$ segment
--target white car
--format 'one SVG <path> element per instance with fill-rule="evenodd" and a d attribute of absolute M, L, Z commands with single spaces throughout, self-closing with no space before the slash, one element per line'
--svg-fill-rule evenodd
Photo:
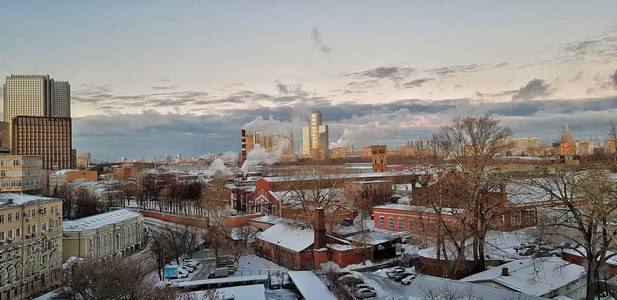
<path fill-rule="evenodd" d="M 361 299 L 376 297 L 377 295 L 375 291 L 366 288 L 362 288 L 357 290 L 354 292 L 355 297 Z"/>
<path fill-rule="evenodd" d="M 416 278 L 416 274 L 412 275 L 406 277 L 400 281 L 402 283 L 400 284 L 406 285 L 410 285 L 412 281 Z"/>

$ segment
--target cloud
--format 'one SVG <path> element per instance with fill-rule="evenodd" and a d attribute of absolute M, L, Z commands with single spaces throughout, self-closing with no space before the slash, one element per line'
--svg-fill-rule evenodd
<path fill-rule="evenodd" d="M 525 85 L 520 88 L 512 97 L 512 101 L 519 100 L 530 100 L 534 99 L 538 97 L 542 97 L 546 96 L 550 94 L 549 87 L 550 87 L 544 80 L 540 79 L 533 79 Z"/>
<path fill-rule="evenodd" d="M 179 87 L 176 85 L 171 85 L 167 86 L 152 86 L 151 89 L 156 90 L 171 90 L 176 89 Z"/>
<path fill-rule="evenodd" d="M 341 76 L 345 77 L 349 77 L 357 79 L 380 80 L 384 79 L 388 79 L 398 81 L 414 73 L 416 69 L 402 66 L 380 66 L 374 68 L 363 71 L 350 73 L 345 73 Z"/>
<path fill-rule="evenodd" d="M 419 78 L 421 79 L 416 79 L 405 83 L 402 85 L 406 88 L 415 88 L 420 87 L 426 83 L 430 81 L 432 81 L 436 79 L 434 78 Z"/>
<path fill-rule="evenodd" d="M 581 41 L 575 42 L 566 45 L 565 50 L 569 52 L 571 52 L 575 54 L 582 55 L 586 54 L 596 46 L 600 44 L 602 42 L 599 40 L 585 40 Z"/>
<path fill-rule="evenodd" d="M 615 88 L 617 88 L 617 70 L 615 70 L 615 71 L 611 77 L 610 77 Z"/>
<path fill-rule="evenodd" d="M 318 27 L 313 27 L 311 31 L 310 37 L 313 43 L 318 50 L 323 53 L 327 54 L 331 53 L 332 49 L 332 47 L 324 42 L 320 32 L 317 28 Z"/>

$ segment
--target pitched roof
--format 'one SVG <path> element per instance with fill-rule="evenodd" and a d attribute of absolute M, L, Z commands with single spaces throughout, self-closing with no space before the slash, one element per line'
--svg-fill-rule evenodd
<path fill-rule="evenodd" d="M 502 265 L 461 279 L 461 281 L 478 283 L 481 282 L 494 282 L 513 290 L 532 295 L 541 296 L 549 293 L 581 278 L 585 273 L 585 268 L 576 264 L 572 264 L 557 257 L 548 257 L 546 258 L 523 259 L 510 262 Z M 508 276 L 502 276 L 502 268 L 508 268 Z"/>
<path fill-rule="evenodd" d="M 123 209 L 95 215 L 74 220 L 68 221 L 63 222 L 64 231 L 78 231 L 98 228 L 107 225 L 112 224 L 126 220 L 132 218 L 141 216 L 141 214 L 137 212 L 127 209 Z"/>
<path fill-rule="evenodd" d="M 259 239 L 274 244 L 276 244 L 284 248 L 297 252 L 304 250 L 309 247 L 314 243 L 314 231 L 310 228 L 305 228 L 293 225 L 282 223 L 274 225 L 257 235 L 257 239 Z"/>

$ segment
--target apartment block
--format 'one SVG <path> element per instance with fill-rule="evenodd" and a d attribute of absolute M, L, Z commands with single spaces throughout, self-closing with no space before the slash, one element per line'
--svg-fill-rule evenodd
<path fill-rule="evenodd" d="M 36 194 L 41 192 L 43 187 L 42 157 L 34 155 L 0 155 L 0 192 L 10 192 L 17 193 Z"/>
<path fill-rule="evenodd" d="M 71 118 L 59 117 L 18 116 L 13 119 L 12 126 L 12 154 L 21 155 L 40 155 L 43 159 L 43 170 L 73 169 L 72 148 L 72 125 Z"/>
<path fill-rule="evenodd" d="M 9 193 L 2 193 L 0 197 L 0 299 L 26 299 L 56 286 L 60 280 L 62 265 L 62 201 L 58 199 L 38 196 Z"/>

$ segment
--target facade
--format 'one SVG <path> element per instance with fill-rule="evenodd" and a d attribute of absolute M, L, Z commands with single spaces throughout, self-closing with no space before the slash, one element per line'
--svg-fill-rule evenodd
<path fill-rule="evenodd" d="M 86 152 L 82 153 L 79 153 L 76 158 L 76 167 L 79 169 L 87 169 L 92 160 L 90 152 Z"/>
<path fill-rule="evenodd" d="M 78 181 L 97 181 L 97 171 L 77 170 L 66 169 L 54 172 L 49 175 L 49 182 L 48 186 L 47 193 L 52 193 L 62 188 L 71 183 Z"/>
<path fill-rule="evenodd" d="M 387 168 L 387 146 L 385 145 L 372 145 L 371 148 L 371 153 L 373 172 L 386 172 Z"/>
<path fill-rule="evenodd" d="M 62 255 L 65 260 L 72 256 L 93 259 L 98 259 L 115 256 L 126 255 L 142 248 L 143 244 L 144 234 L 143 216 L 136 212 L 126 209 L 122 209 L 66 222 L 64 223 L 63 246 L 63 250 Z"/>
<path fill-rule="evenodd" d="M 12 153 L 19 155 L 40 155 L 43 159 L 43 169 L 47 170 L 68 169 L 73 168 L 72 161 L 72 131 L 71 118 L 57 117 L 23 116 L 17 116 L 12 121 Z"/>
<path fill-rule="evenodd" d="M 303 154 L 317 160 L 327 159 L 329 155 L 329 139 L 328 126 L 324 124 L 323 125 L 321 112 L 315 111 L 310 113 L 308 126 L 303 127 Z"/>
<path fill-rule="evenodd" d="M 520 156 L 533 156 L 541 154 L 543 147 L 541 139 L 538 137 L 520 137 L 516 138 L 511 138 L 511 155 Z"/>
<path fill-rule="evenodd" d="M 9 147 L 13 138 L 11 133 L 13 118 L 20 116 L 70 117 L 70 84 L 66 81 L 56 81 L 47 75 L 12 75 L 6 77 L 6 81 L 4 85 L 4 121 L 9 123 Z"/>
<path fill-rule="evenodd" d="M 604 152 L 608 154 L 613 154 L 617 153 L 617 140 L 605 139 L 603 144 L 604 148 Z"/>
<path fill-rule="evenodd" d="M 10 149 L 10 143 L 9 145 L 10 137 L 10 123 L 8 122 L 0 122 L 0 147 Z"/>
<path fill-rule="evenodd" d="M 41 156 L 22 155 L 0 155 L 0 192 L 7 192 L 33 194 L 40 193 L 43 188 L 43 181 L 42 158 Z"/>
<path fill-rule="evenodd" d="M 0 299 L 25 299 L 56 286 L 60 280 L 62 265 L 62 200 L 58 199 L 29 195 L 5 193 L 0 195 L 0 254 Z"/>
<path fill-rule="evenodd" d="M 271 154 L 275 157 L 279 157 L 283 160 L 290 160 L 295 157 L 294 144 L 294 137 L 291 131 L 287 133 L 269 134 L 259 131 L 254 131 L 246 129 L 242 129 L 242 150 L 241 155 L 242 163 L 246 159 L 249 153 L 258 145 L 260 145 L 262 149 Z"/>

